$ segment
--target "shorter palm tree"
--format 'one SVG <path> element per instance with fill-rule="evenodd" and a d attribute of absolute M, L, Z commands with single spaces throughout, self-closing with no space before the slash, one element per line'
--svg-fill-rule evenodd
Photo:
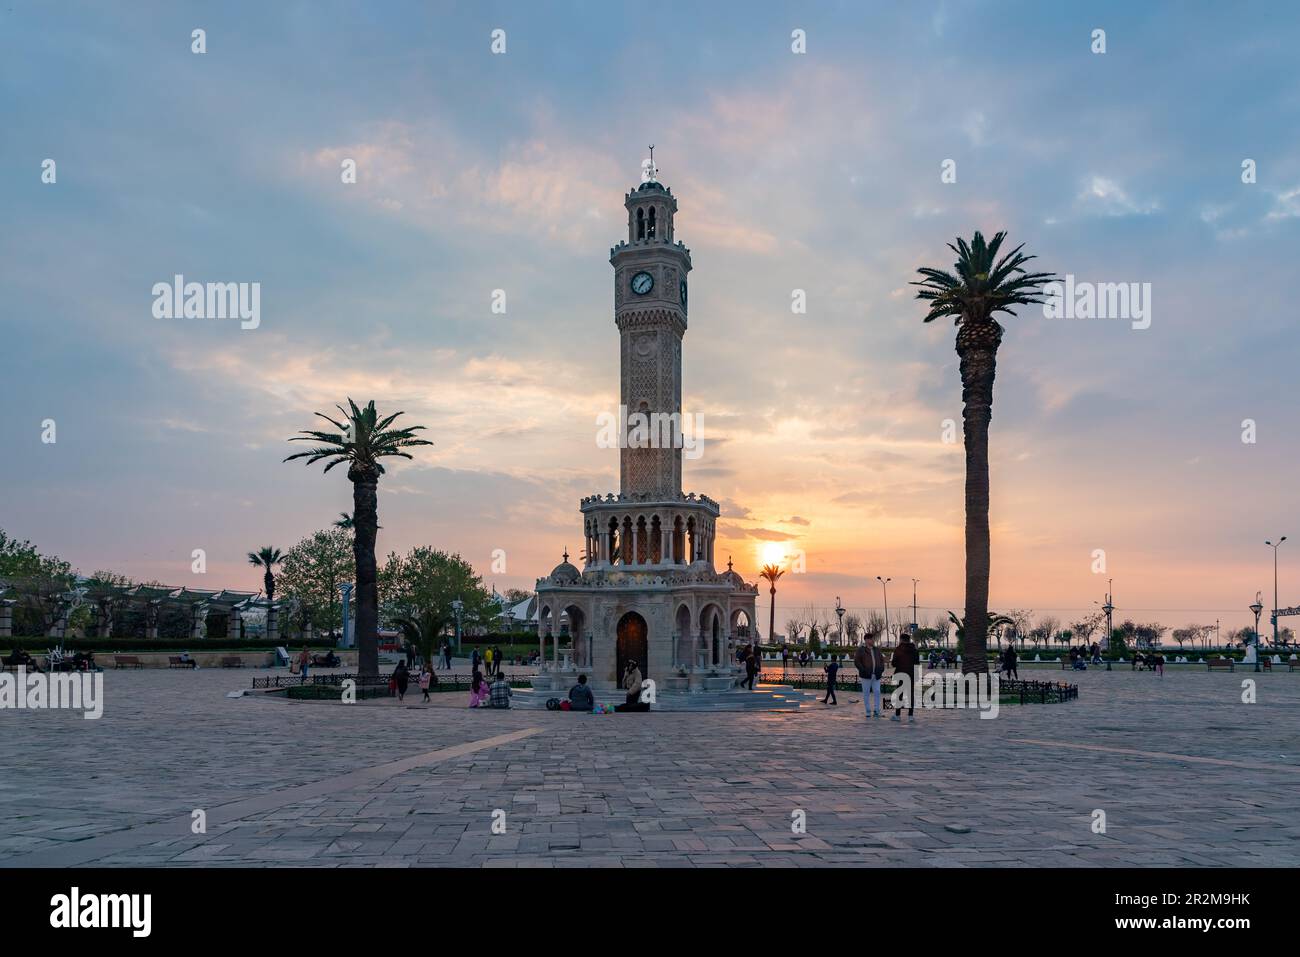
<path fill-rule="evenodd" d="M 353 486 L 353 538 L 356 575 L 356 632 L 358 648 L 358 672 L 363 675 L 378 675 L 378 590 L 375 551 L 377 522 L 377 483 L 386 470 L 380 459 L 387 457 L 413 458 L 406 448 L 433 444 L 414 435 L 424 426 L 390 428 L 402 412 L 380 416 L 372 400 L 363 409 L 349 398 L 347 410 L 340 406 L 341 419 L 315 413 L 337 431 L 306 430 L 289 440 L 313 442 L 316 447 L 286 457 L 285 461 L 304 458 L 308 465 L 324 460 L 326 473 L 341 463 L 348 465 L 347 476 Z"/>
<path fill-rule="evenodd" d="M 768 638 L 770 642 L 774 642 L 774 627 L 776 582 L 786 572 L 776 564 L 767 564 L 760 570 L 760 577 L 769 581 L 771 601 L 770 609 Z"/>
<path fill-rule="evenodd" d="M 282 554 L 279 548 L 263 547 L 257 552 L 248 552 L 249 564 L 264 568 L 264 588 L 268 602 L 274 602 L 275 584 L 273 568 L 282 562 Z"/>

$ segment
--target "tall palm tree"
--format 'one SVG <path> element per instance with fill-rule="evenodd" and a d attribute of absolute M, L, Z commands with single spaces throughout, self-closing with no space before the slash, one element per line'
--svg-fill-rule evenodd
<path fill-rule="evenodd" d="M 375 545 L 377 528 L 377 482 L 386 470 L 379 460 L 385 457 L 414 458 L 402 449 L 434 443 L 414 436 L 423 426 L 394 429 L 389 428 L 402 412 L 380 418 L 372 399 L 363 410 L 348 397 L 348 409 L 338 406 L 343 421 L 338 421 L 320 412 L 314 413 L 335 428 L 336 432 L 306 430 L 289 440 L 318 442 L 315 448 L 288 456 L 284 461 L 306 457 L 308 466 L 326 458 L 325 473 L 339 464 L 348 464 L 348 478 L 353 484 L 353 539 L 356 574 L 356 631 L 361 675 L 378 675 L 378 596 Z"/>
<path fill-rule="evenodd" d="M 272 568 L 282 562 L 282 553 L 278 548 L 268 547 L 263 547 L 256 552 L 248 552 L 248 558 L 251 565 L 264 568 L 264 588 L 268 602 L 274 602 L 275 586 L 275 580 Z"/>
<path fill-rule="evenodd" d="M 760 570 L 760 577 L 769 581 L 771 598 L 768 636 L 770 641 L 774 642 L 774 626 L 776 581 L 786 572 L 776 564 L 767 564 Z"/>
<path fill-rule="evenodd" d="M 965 499 L 965 553 L 966 568 L 963 673 L 987 673 L 988 598 L 990 567 L 988 439 L 997 356 L 1004 327 L 993 317 L 999 312 L 1016 315 L 1011 306 L 1041 303 L 1042 284 L 1057 278 L 1051 273 L 1028 273 L 1022 266 L 1034 257 L 1021 253 L 1024 244 L 998 258 L 1006 232 L 998 232 L 988 244 L 978 230 L 969 245 L 960 237 L 948 247 L 958 254 L 954 274 L 927 266 L 917 270 L 925 279 L 911 284 L 922 287 L 915 297 L 930 304 L 924 322 L 951 315 L 957 328 L 956 341 L 963 391 L 963 417 L 966 466 Z"/>

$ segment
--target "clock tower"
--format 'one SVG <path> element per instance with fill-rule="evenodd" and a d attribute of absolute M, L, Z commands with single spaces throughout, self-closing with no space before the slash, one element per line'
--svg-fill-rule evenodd
<path fill-rule="evenodd" d="M 653 158 L 642 164 L 641 183 L 625 195 L 628 237 L 609 249 L 614 275 L 614 318 L 619 334 L 622 418 L 619 491 L 587 495 L 578 502 L 582 518 L 580 564 L 570 563 L 567 547 L 559 564 L 536 584 L 540 671 L 532 680 L 535 691 L 565 692 L 583 673 L 597 691 L 624 701 L 620 683 L 632 664 L 664 694 L 730 690 L 737 681 L 735 645 L 754 641 L 756 589 L 728 564 L 724 573 L 714 565 L 720 504 L 704 494 L 682 490 L 682 343 L 687 327 L 687 277 L 692 267 L 690 251 L 675 238 L 676 198 L 657 179 Z"/>
<path fill-rule="evenodd" d="M 615 273 L 615 321 L 621 337 L 621 377 L 620 404 L 633 422 L 649 420 L 650 440 L 625 423 L 626 441 L 620 451 L 620 492 L 629 495 L 643 495 L 653 499 L 674 499 L 682 493 L 681 409 L 682 405 L 681 343 L 687 328 L 687 275 L 691 269 L 690 251 L 674 237 L 674 220 L 678 205 L 670 190 L 659 183 L 652 158 L 643 165 L 641 185 L 624 196 L 628 217 L 628 238 L 611 249 L 610 261 Z"/>

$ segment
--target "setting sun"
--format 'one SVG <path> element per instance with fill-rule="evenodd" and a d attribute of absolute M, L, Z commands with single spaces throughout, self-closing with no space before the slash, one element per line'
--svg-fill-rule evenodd
<path fill-rule="evenodd" d="M 779 565 L 784 563 L 788 557 L 789 551 L 789 542 L 770 542 L 763 545 L 760 551 L 760 565 L 774 564 Z"/>

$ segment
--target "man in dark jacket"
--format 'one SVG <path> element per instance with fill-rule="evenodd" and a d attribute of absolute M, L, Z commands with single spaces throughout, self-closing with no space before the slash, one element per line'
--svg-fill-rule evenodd
<path fill-rule="evenodd" d="M 863 694 L 864 706 L 867 717 L 880 717 L 882 705 L 881 696 L 881 680 L 885 666 L 884 656 L 874 644 L 874 636 L 868 634 L 855 652 L 854 661 L 860 680 Z M 874 709 L 871 701 L 874 694 Z"/>
<path fill-rule="evenodd" d="M 593 710 L 594 704 L 594 697 L 591 689 L 587 683 L 587 678 L 586 674 L 579 674 L 577 683 L 571 688 L 568 697 L 571 706 L 570 710 L 574 711 L 589 712 Z"/>
<path fill-rule="evenodd" d="M 1018 678 L 1017 664 L 1018 658 L 1014 643 L 1007 646 L 1004 653 L 1003 668 L 1008 679 Z"/>
<path fill-rule="evenodd" d="M 756 677 L 759 671 L 759 665 L 755 658 L 755 654 L 752 651 L 745 659 L 746 680 L 742 683 L 742 687 L 748 685 L 749 690 L 753 691 Z"/>
<path fill-rule="evenodd" d="M 895 678 L 903 683 L 905 692 L 903 700 L 907 706 L 909 721 L 914 721 L 914 704 L 918 689 L 915 686 L 915 671 L 918 658 L 918 653 L 909 633 L 903 632 L 892 657 Z M 896 708 L 891 720 L 900 721 L 902 706 Z"/>

